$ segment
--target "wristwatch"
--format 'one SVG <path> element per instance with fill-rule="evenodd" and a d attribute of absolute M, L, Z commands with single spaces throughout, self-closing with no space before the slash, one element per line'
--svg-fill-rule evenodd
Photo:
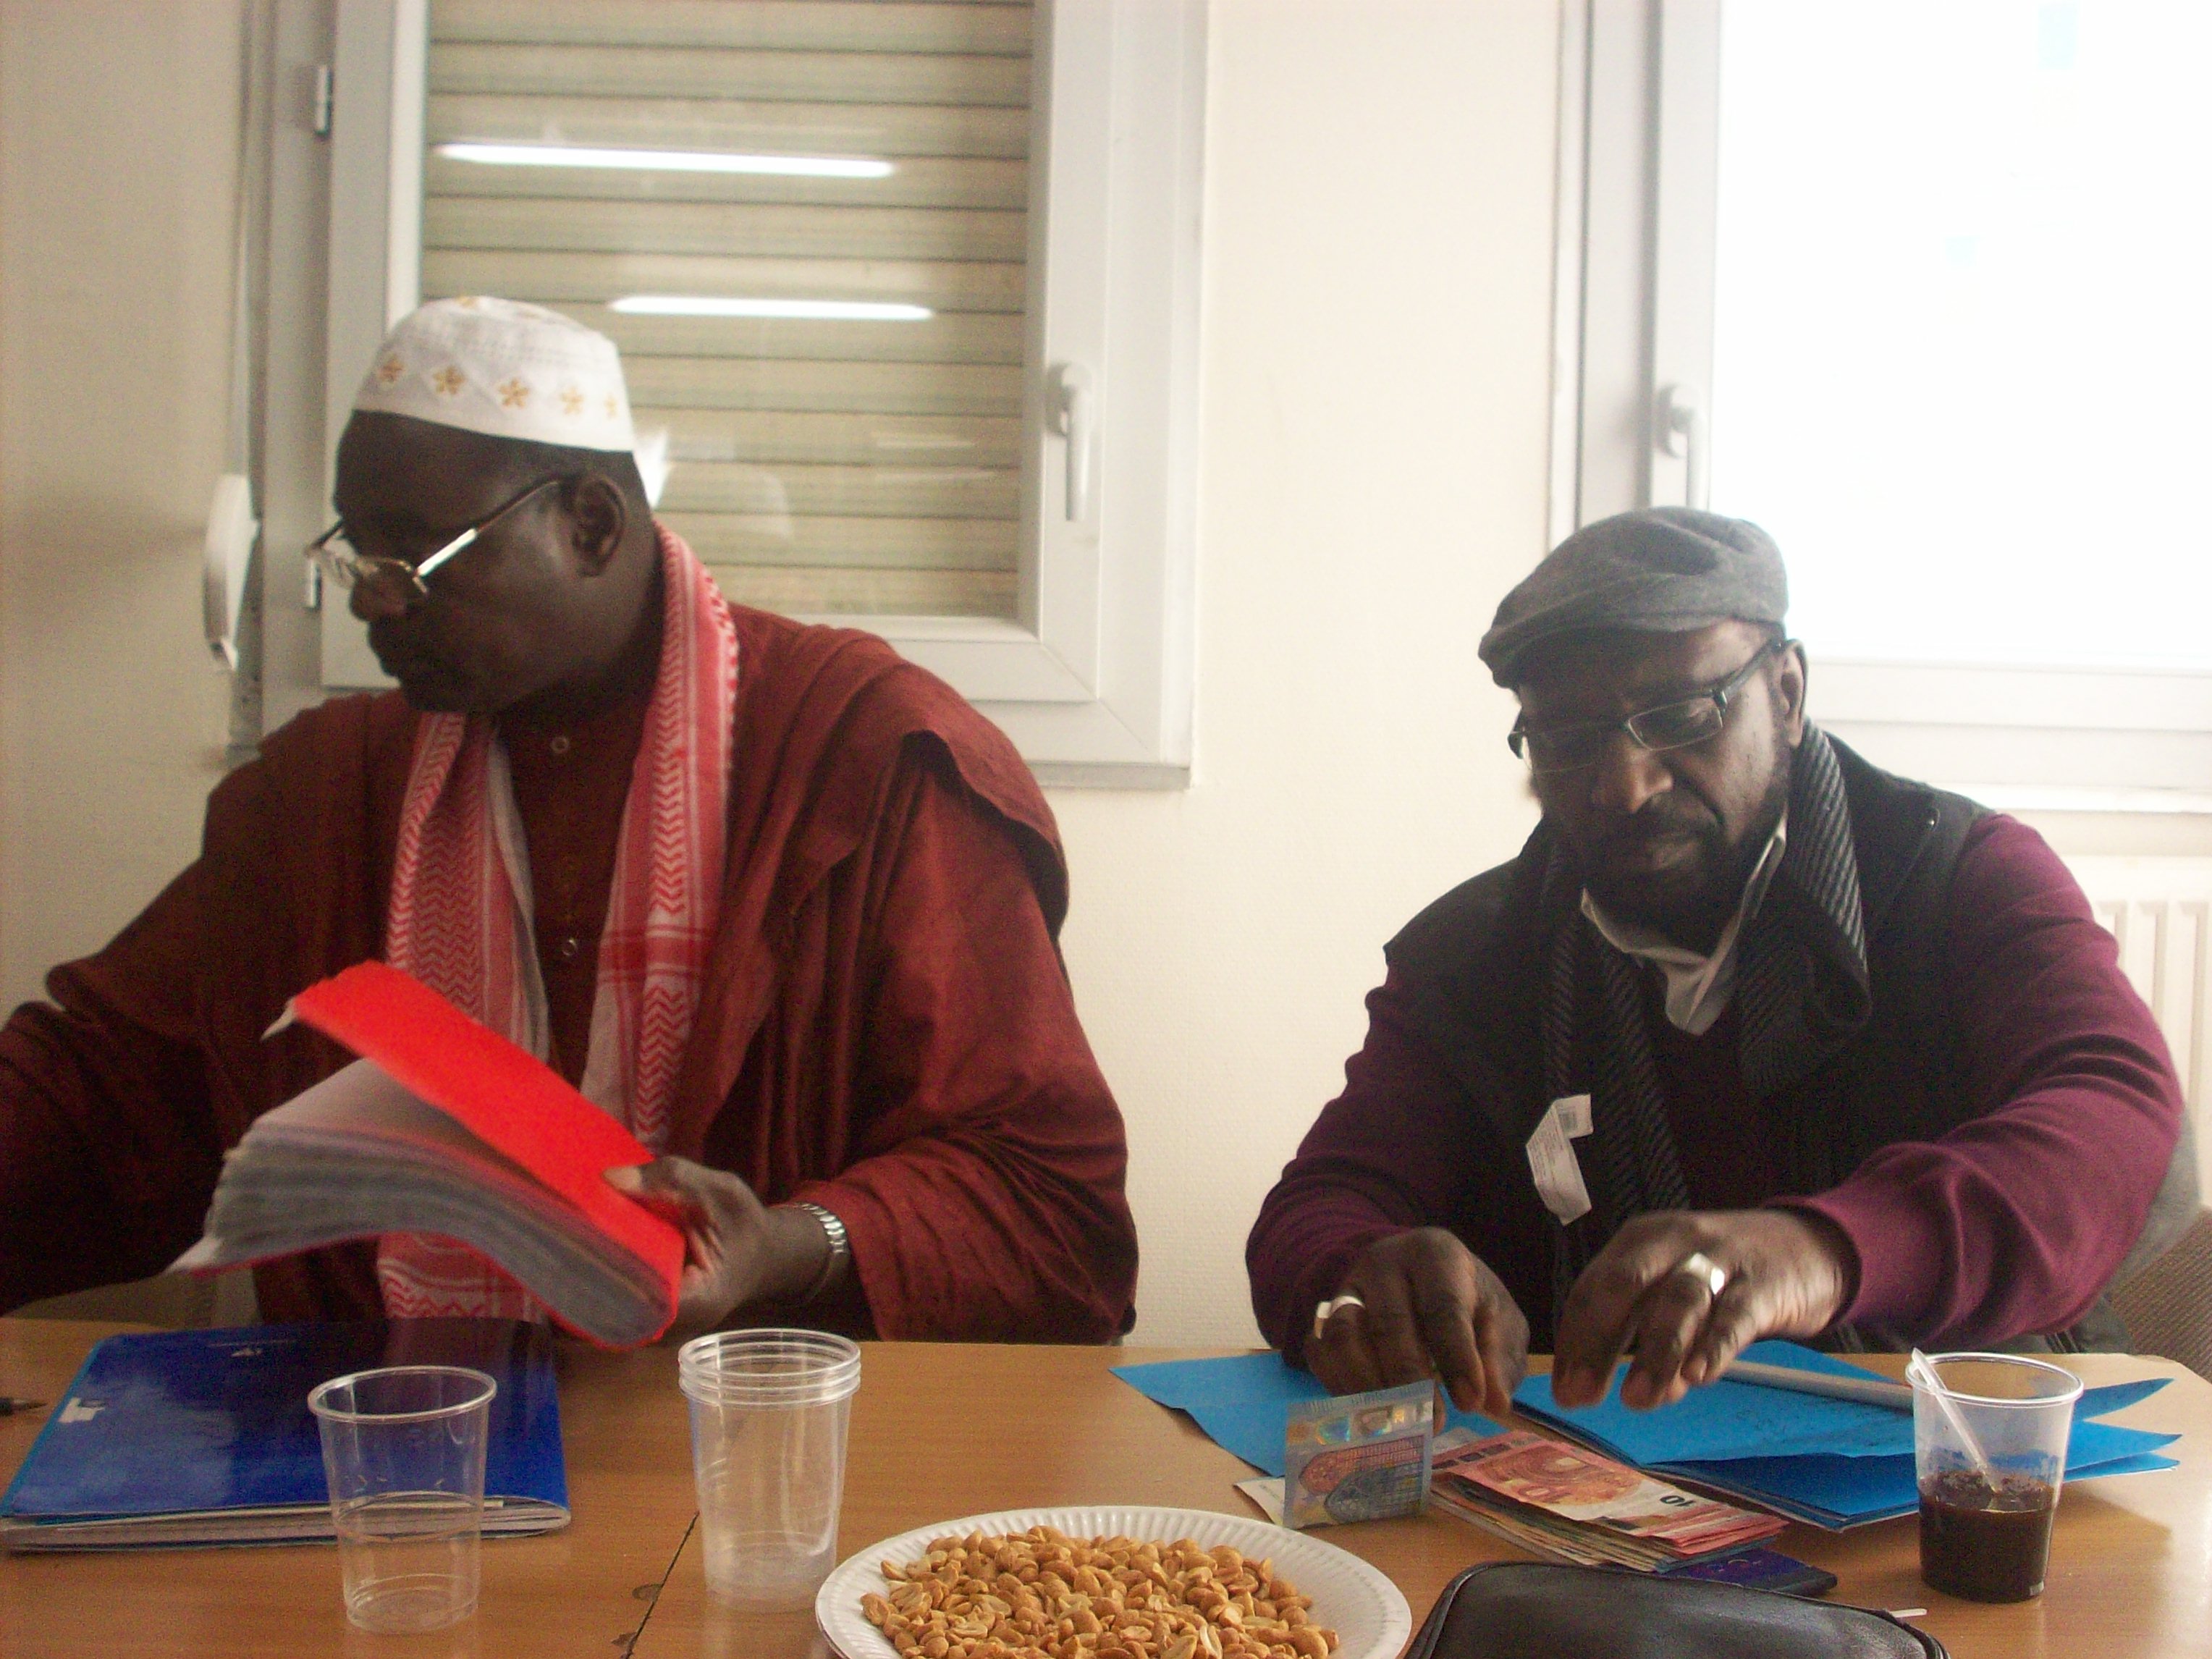
<path fill-rule="evenodd" d="M 820 1224 L 827 1238 L 830 1249 L 818 1277 L 800 1299 L 801 1304 L 812 1302 L 827 1289 L 842 1265 L 851 1258 L 848 1231 L 841 1218 L 824 1206 L 805 1200 L 795 1200 L 788 1206 L 808 1212 Z"/>

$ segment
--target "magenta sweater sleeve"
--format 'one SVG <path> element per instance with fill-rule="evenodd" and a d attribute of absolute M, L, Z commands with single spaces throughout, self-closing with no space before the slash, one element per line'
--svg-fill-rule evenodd
<path fill-rule="evenodd" d="M 1364 1046 L 1346 1064 L 1346 1088 L 1321 1114 L 1265 1202 L 1248 1242 L 1247 1259 L 1255 1316 L 1267 1340 L 1297 1362 L 1316 1304 L 1334 1293 L 1355 1256 L 1381 1237 L 1423 1225 L 1449 1226 L 1500 1276 L 1535 1324 L 1548 1314 L 1550 1246 L 1522 1149 L 1504 1146 L 1411 1022 L 1408 996 L 1395 973 L 1366 999 L 1370 1024 Z"/>
<path fill-rule="evenodd" d="M 1835 1188 L 1790 1206 L 1821 1214 L 1841 1230 L 1857 1255 L 1857 1288 L 1844 1320 L 1901 1343 L 1973 1345 L 2061 1329 L 2084 1316 L 2139 1233 L 2177 1142 L 2184 1105 L 2180 1085 L 2154 1018 L 2119 969 L 2113 938 L 2096 924 L 2079 885 L 2038 833 L 2007 816 L 1990 815 L 1971 830 L 1956 868 L 1950 904 L 1949 964 L 1966 1094 L 1978 1116 L 1933 1143 L 1904 1142 L 1878 1152 Z"/>

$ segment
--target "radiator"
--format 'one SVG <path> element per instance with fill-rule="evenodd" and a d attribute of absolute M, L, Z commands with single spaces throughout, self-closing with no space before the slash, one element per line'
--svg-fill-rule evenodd
<path fill-rule="evenodd" d="M 2212 1096 L 2212 859 L 2086 857 L 2068 860 L 2100 922 L 2115 936 L 2122 969 L 2151 1009 L 2168 1042 L 2196 1127 L 2201 1189 L 2212 1203 L 2212 1115 L 2208 1115 L 2207 1097 Z"/>

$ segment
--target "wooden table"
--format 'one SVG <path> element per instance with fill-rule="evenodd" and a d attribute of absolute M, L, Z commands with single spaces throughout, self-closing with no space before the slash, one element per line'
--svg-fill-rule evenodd
<path fill-rule="evenodd" d="M 659 1348 L 626 1355 L 564 1354 L 561 1406 L 574 1521 L 567 1529 L 538 1539 L 486 1542 L 480 1613 L 452 1638 L 417 1641 L 354 1632 L 343 1615 L 336 1551 L 329 1545 L 146 1552 L 101 1555 L 0 1556 L 0 1654 L 6 1659 L 45 1659 L 45 1656 L 300 1656 L 345 1653 L 390 1659 L 571 1653 L 611 1659 L 637 1631 L 693 1517 L 688 1424 L 676 1387 L 674 1352 Z M 125 1326 L 0 1319 L 0 1393 L 56 1403 L 94 1341 Z M 12 1477 L 46 1414 L 0 1418 L 0 1480 Z M 572 1358 L 585 1361 L 575 1376 L 565 1375 Z"/>
<path fill-rule="evenodd" d="M 64 1558 L 0 1558 L 0 1655 L 355 1656 L 358 1659 L 455 1659 L 570 1654 L 600 1659 L 819 1659 L 811 1618 L 744 1619 L 708 1600 L 690 1526 L 693 1512 L 686 1421 L 668 1349 L 623 1356 L 569 1351 L 562 1356 L 562 1407 L 574 1522 L 562 1534 L 486 1544 L 481 1613 L 458 1631 L 421 1640 L 365 1636 L 343 1623 L 333 1552 L 313 1547 Z M 870 1344 L 854 1407 L 842 1543 L 846 1551 L 931 1522 L 995 1509 L 1052 1504 L 1144 1504 L 1253 1513 L 1231 1485 L 1251 1472 L 1179 1416 L 1158 1407 L 1108 1375 L 1109 1364 L 1188 1356 L 1182 1351 Z M 2203 1655 L 2212 1650 L 2212 1386 L 2162 1361 L 2095 1355 L 2071 1362 L 2093 1383 L 2160 1373 L 2177 1382 L 2113 1421 L 2182 1431 L 2179 1470 L 2069 1486 L 2058 1516 L 2048 1591 L 2037 1602 L 1994 1608 L 1951 1601 L 1919 1583 L 1914 1525 L 1903 1520 L 1840 1537 L 1793 1525 L 1778 1547 L 1838 1574 L 1839 1597 L 1880 1607 L 1926 1607 L 1925 1623 L 1962 1659 L 1981 1656 Z M 1443 1516 L 1332 1529 L 1326 1536 L 1389 1573 L 1419 1616 L 1452 1573 L 1512 1552 L 1487 1535 Z M 55 1401 L 90 1342 L 114 1327 L 0 1320 L 0 1391 Z M 36 1419 L 0 1419 L 0 1481 L 11 1474 L 37 1431 Z"/>

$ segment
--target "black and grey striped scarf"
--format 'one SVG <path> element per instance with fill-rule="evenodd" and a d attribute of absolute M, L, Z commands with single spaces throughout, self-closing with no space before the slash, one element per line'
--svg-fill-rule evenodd
<path fill-rule="evenodd" d="M 1661 1091 L 1640 963 L 1605 940 L 1576 903 L 1581 884 L 1564 845 L 1556 843 L 1545 878 L 1545 914 L 1559 918 L 1551 938 L 1540 1030 L 1547 1101 L 1587 1091 L 1592 1097 L 1593 1131 L 1577 1146 L 1593 1208 L 1576 1223 L 1555 1224 L 1556 1310 L 1568 1285 L 1624 1222 L 1645 1211 L 1687 1208 L 1690 1201 Z M 1740 933 L 1735 988 L 1741 1068 L 1752 1097 L 1762 1101 L 1807 1074 L 1865 1023 L 1871 1006 L 1857 863 L 1842 775 L 1827 738 L 1809 726 L 1793 758 L 1784 855 L 1763 901 Z"/>

